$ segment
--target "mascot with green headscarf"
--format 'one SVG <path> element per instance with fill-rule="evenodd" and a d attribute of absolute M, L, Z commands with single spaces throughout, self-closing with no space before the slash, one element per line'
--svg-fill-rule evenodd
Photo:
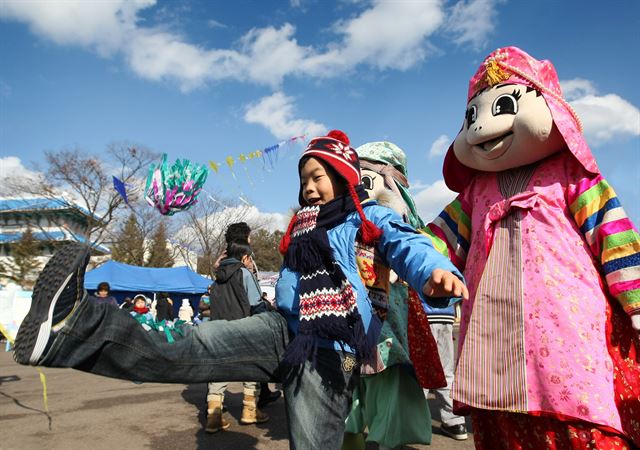
<path fill-rule="evenodd" d="M 406 444 L 429 444 L 431 440 L 431 419 L 428 406 L 422 389 L 443 387 L 446 383 L 438 355 L 436 344 L 431 333 L 425 312 L 417 295 L 392 272 L 389 277 L 368 277 L 366 273 L 385 273 L 376 269 L 376 256 L 364 257 L 368 249 L 358 248 L 356 254 L 361 275 L 368 288 L 381 330 L 374 360 L 364 362 L 361 369 L 360 385 L 355 389 L 351 412 L 346 421 L 344 450 L 364 449 L 365 444 L 362 432 L 368 428 L 367 441 L 378 443 L 380 449 L 393 448 Z M 381 205 L 389 207 L 399 213 L 407 223 L 418 229 L 424 225 L 416 210 L 415 203 L 409 192 L 406 156 L 400 148 L 389 142 L 372 142 L 355 149 L 360 159 L 362 180 L 369 195 Z M 376 284 L 385 284 L 384 288 L 378 287 L 380 295 L 376 295 Z"/>

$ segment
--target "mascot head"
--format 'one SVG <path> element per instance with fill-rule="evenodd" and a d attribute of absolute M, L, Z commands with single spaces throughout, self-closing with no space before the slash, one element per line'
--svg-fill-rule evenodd
<path fill-rule="evenodd" d="M 370 197 L 377 199 L 380 203 L 393 209 L 401 215 L 405 221 L 415 228 L 422 228 L 424 224 L 417 212 L 415 203 L 409 191 L 409 185 L 407 177 L 407 161 L 405 153 L 395 144 L 388 142 L 371 142 L 358 147 L 356 151 L 360 159 L 361 169 L 361 179 Z"/>
<path fill-rule="evenodd" d="M 462 129 L 449 149 L 444 164 L 444 179 L 449 188 L 457 192 L 461 192 L 477 172 L 498 172 L 534 163 L 558 152 L 568 150 L 589 172 L 598 173 L 598 167 L 583 137 L 581 123 L 576 113 L 562 96 L 556 71 L 549 61 L 538 61 L 516 47 L 507 47 L 495 51 L 487 57 L 469 83 L 468 98 Z"/>

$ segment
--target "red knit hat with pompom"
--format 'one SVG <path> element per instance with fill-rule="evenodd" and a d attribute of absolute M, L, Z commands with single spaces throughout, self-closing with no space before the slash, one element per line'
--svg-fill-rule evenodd
<path fill-rule="evenodd" d="M 350 145 L 349 137 L 343 132 L 339 130 L 332 130 L 325 136 L 313 138 L 309 143 L 302 156 L 299 163 L 298 169 L 299 173 L 306 158 L 313 156 L 325 162 L 329 165 L 346 181 L 348 185 L 356 186 L 361 183 L 360 165 L 358 155 Z M 299 191 L 299 201 L 300 205 L 304 205 L 304 201 L 302 195 L 302 190 Z"/>
<path fill-rule="evenodd" d="M 300 159 L 298 169 L 299 173 L 303 163 L 308 157 L 318 158 L 333 168 L 340 178 L 345 180 L 347 189 L 362 221 L 360 228 L 360 235 L 362 242 L 368 245 L 373 245 L 383 233 L 378 227 L 366 218 L 355 189 L 361 182 L 360 165 L 358 155 L 350 145 L 349 137 L 341 130 L 332 130 L 327 135 L 311 139 Z M 290 240 L 290 235 L 297 216 L 294 215 L 280 244 L 280 250 L 282 254 L 286 253 Z M 302 186 L 299 192 L 299 204 L 304 207 L 305 203 L 302 194 Z"/>

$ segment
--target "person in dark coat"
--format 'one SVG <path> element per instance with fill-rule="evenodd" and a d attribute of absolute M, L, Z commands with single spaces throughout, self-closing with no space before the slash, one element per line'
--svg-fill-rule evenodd
<path fill-rule="evenodd" d="M 229 225 L 225 233 L 225 239 L 227 246 L 233 243 L 250 245 L 251 241 L 250 235 L 252 231 L 249 225 L 245 222 L 237 222 Z M 268 383 L 260 383 L 260 393 L 257 407 L 261 408 L 281 397 L 281 391 L 270 391 Z M 261 302 L 252 306 L 251 315 L 268 310 L 265 303 Z M 252 263 L 251 267 L 246 268 L 257 276 L 258 270 L 252 253 L 251 258 Z M 216 262 L 216 270 L 224 258 L 226 258 L 226 252 L 225 250 Z M 254 276 L 253 280 L 257 289 L 261 289 L 257 280 Z M 208 304 L 204 309 L 209 313 Z"/>
<path fill-rule="evenodd" d="M 163 292 L 158 294 L 156 305 L 156 321 L 160 322 L 164 320 L 169 321 L 173 320 L 174 316 L 173 311 L 173 302 L 169 297 L 168 293 Z"/>
<path fill-rule="evenodd" d="M 232 243 L 227 246 L 227 256 L 221 263 L 216 272 L 216 282 L 211 289 L 210 298 L 210 320 L 238 320 L 251 316 L 251 307 L 260 303 L 260 293 L 253 275 L 248 269 L 252 267 L 251 248 L 248 244 Z M 208 388 L 207 404 L 208 403 L 206 432 L 212 433 L 229 428 L 230 424 L 223 418 L 222 405 L 228 382 L 210 382 Z M 244 424 L 250 424 L 266 422 L 270 417 L 258 408 L 258 398 L 260 391 L 260 384 L 255 382 L 244 382 L 244 394 L 242 415 L 240 422 Z"/>

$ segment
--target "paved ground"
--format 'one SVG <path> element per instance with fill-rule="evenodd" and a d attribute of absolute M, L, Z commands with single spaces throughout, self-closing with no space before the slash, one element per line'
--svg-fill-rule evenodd
<path fill-rule="evenodd" d="M 42 389 L 36 368 L 17 365 L 10 354 L 0 350 L 0 450 L 78 449 L 105 450 L 151 449 L 155 450 L 226 449 L 258 449 L 281 450 L 288 449 L 287 431 L 283 400 L 278 400 L 264 410 L 271 416 L 270 422 L 257 426 L 243 426 L 238 423 L 242 404 L 241 384 L 231 383 L 227 401 L 232 424 L 230 430 L 210 436 L 202 431 L 206 413 L 204 402 L 207 387 L 203 384 L 185 385 L 149 384 L 137 385 L 131 382 L 110 379 L 67 369 L 43 369 L 46 375 L 51 423 L 43 411 Z M 468 441 L 458 442 L 437 434 L 438 421 L 434 420 L 434 438 L 431 446 L 416 446 L 404 447 L 411 449 L 473 449 L 472 437 Z M 367 450 L 377 449 L 376 445 L 370 444 Z"/>

